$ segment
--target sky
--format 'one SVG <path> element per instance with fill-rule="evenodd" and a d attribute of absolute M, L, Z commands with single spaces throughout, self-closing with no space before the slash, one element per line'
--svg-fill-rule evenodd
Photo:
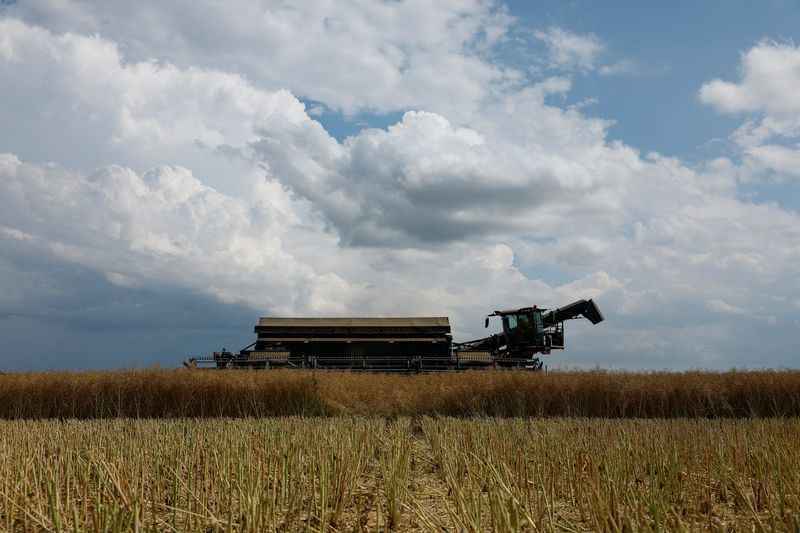
<path fill-rule="evenodd" d="M 607 318 L 598 326 L 576 320 L 567 325 L 567 350 L 546 357 L 548 367 L 630 369 L 798 368 L 800 337 L 800 67 L 800 4 L 792 1 L 622 2 L 494 2 L 485 0 L 293 2 L 182 0 L 107 2 L 96 0 L 3 0 L 0 4 L 0 371 L 175 366 L 188 356 L 249 345 L 258 316 L 449 316 L 456 341 L 485 335 L 482 318 L 493 310 L 535 305 L 551 308 L 593 297 Z"/>

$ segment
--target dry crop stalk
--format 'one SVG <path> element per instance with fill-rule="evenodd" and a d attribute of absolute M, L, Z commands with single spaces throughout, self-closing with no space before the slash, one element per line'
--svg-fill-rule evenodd
<path fill-rule="evenodd" d="M 795 531 L 800 523 L 800 420 L 705 420 L 477 419 L 423 418 L 413 423 L 423 431 L 415 435 L 409 419 L 313 418 L 278 418 L 270 419 L 178 420 L 0 421 L 0 530 L 124 531 L 139 527 L 143 530 L 240 531 L 350 528 L 357 520 L 367 529 L 389 526 L 430 530 L 445 528 L 548 531 L 587 528 L 651 530 L 729 528 Z M 410 481 L 428 460 L 438 465 L 440 492 L 423 492 Z M 402 450 L 415 448 L 415 460 L 409 463 Z M 389 500 L 397 496 L 396 518 L 392 518 Z M 360 502 L 368 502 L 368 508 L 355 511 Z"/>

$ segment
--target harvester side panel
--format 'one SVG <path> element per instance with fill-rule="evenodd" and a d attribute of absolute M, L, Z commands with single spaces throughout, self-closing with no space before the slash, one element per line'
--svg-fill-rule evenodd
<path fill-rule="evenodd" d="M 315 366 L 388 366 L 407 365 L 416 358 L 427 360 L 437 360 L 451 357 L 451 339 L 449 319 L 445 317 L 374 318 L 288 318 L 262 317 L 254 328 L 257 338 L 255 349 L 260 352 L 275 350 L 290 352 L 290 360 L 303 362 L 312 361 Z"/>

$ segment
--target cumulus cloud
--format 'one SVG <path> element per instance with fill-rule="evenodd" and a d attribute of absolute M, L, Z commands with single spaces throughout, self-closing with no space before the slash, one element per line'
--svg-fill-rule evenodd
<path fill-rule="evenodd" d="M 487 136 L 472 128 L 456 127 L 440 113 L 408 112 L 399 123 L 386 130 L 365 130 L 340 144 L 307 115 L 302 104 L 287 90 L 266 91 L 255 88 L 240 75 L 155 62 L 126 62 L 118 45 L 102 38 L 68 34 L 59 35 L 10 19 L 1 21 L 8 60 L 0 65 L 15 82 L 6 86 L 7 100 L 18 100 L 47 77 L 49 88 L 36 95 L 48 110 L 47 116 L 26 118 L 7 145 L 23 148 L 20 138 L 37 136 L 42 130 L 63 131 L 57 144 L 70 154 L 109 153 L 123 163 L 147 168 L 169 157 L 203 172 L 205 181 L 224 192 L 244 196 L 256 194 L 262 175 L 247 167 L 234 170 L 252 177 L 234 182 L 217 176 L 230 169 L 193 153 L 200 147 L 218 156 L 259 163 L 270 177 L 312 202 L 336 230 L 344 244 L 379 246 L 417 246 L 512 232 L 527 226 L 541 233 L 563 208 L 565 196 L 573 199 L 571 210 L 602 212 L 601 193 L 586 206 L 576 205 L 605 178 L 589 173 L 586 164 L 557 154 L 578 155 L 590 147 L 589 154 L 629 158 L 626 148 L 597 152 L 604 142 L 604 122 L 544 104 L 546 95 L 569 90 L 569 80 L 553 77 L 511 96 L 487 101 L 487 113 L 474 121 Z M 92 133 L 88 138 L 68 135 L 77 128 Z M 13 107 L 6 108 L 10 121 L 20 117 Z M 85 172 L 96 166 L 83 164 Z"/>
<path fill-rule="evenodd" d="M 305 2 L 246 0 L 235 7 L 208 1 L 179 0 L 112 4 L 99 0 L 82 0 L 66 3 L 59 0 L 27 0 L 6 8 L 11 15 L 55 31 L 98 35 L 124 44 L 126 56 L 133 61 L 146 61 L 156 57 L 181 67 L 202 66 L 242 74 L 268 90 L 283 88 L 351 114 L 363 109 L 385 112 L 412 107 L 458 110 L 460 106 L 472 107 L 492 91 L 493 84 L 513 81 L 519 74 L 481 59 L 485 49 L 504 37 L 513 21 L 504 7 L 490 0 L 448 0 L 441 2 L 330 2 L 315 0 Z M 451 101 L 458 94 L 457 106 Z M 186 16 L 193 12 L 203 16 Z"/>
<path fill-rule="evenodd" d="M 112 284 L 128 287 L 157 284 L 180 287 L 215 296 L 225 302 L 239 302 L 284 313 L 302 309 L 313 313 L 340 312 L 355 288 L 332 273 L 317 273 L 309 266 L 298 262 L 281 248 L 281 239 L 286 231 L 285 213 L 265 200 L 249 203 L 222 194 L 200 183 L 187 168 L 159 167 L 140 175 L 127 168 L 110 166 L 86 176 L 52 165 L 25 164 L 12 154 L 2 154 L 0 159 L 0 224 L 6 237 L 17 240 L 33 251 L 98 271 Z"/>
<path fill-rule="evenodd" d="M 684 363 L 727 364 L 725 350 L 742 355 L 741 345 L 731 344 L 731 331 L 754 339 L 765 326 L 750 317 L 776 317 L 776 328 L 790 319 L 799 298 L 798 215 L 777 205 L 741 200 L 735 162 L 721 159 L 690 167 L 675 158 L 646 153 L 608 137 L 609 122 L 548 103 L 548 96 L 570 91 L 570 78 L 558 75 L 522 85 L 513 73 L 481 57 L 480 47 L 502 37 L 509 22 L 503 10 L 481 2 L 436 6 L 425 28 L 393 29 L 398 17 L 415 15 L 416 3 L 345 5 L 353 17 L 325 19 L 307 6 L 222 13 L 208 40 L 198 38 L 172 10 L 181 2 L 112 17 L 103 29 L 103 9 L 129 9 L 89 3 L 51 4 L 43 1 L 14 6 L 9 12 L 27 20 L 0 19 L 0 112 L 5 125 L 0 162 L 0 280 L 0 304 L 7 315 L 23 306 L 26 293 L 39 291 L 45 301 L 69 281 L 60 265 L 79 266 L 121 292 L 167 287 L 272 314 L 445 314 L 451 316 L 459 339 L 481 334 L 483 312 L 518 305 L 556 306 L 584 297 L 597 297 L 610 320 L 590 333 L 577 325 L 572 360 L 593 363 L 617 357 L 634 366 L 664 366 L 678 349 Z M 293 92 L 268 85 L 279 80 L 326 105 L 343 109 L 407 110 L 397 123 L 382 129 L 367 128 L 339 143 L 311 116 Z M 546 35 L 568 42 L 563 60 L 578 69 L 595 68 L 602 44 L 578 42 L 551 29 Z M 241 48 L 261 42 L 263 51 L 225 61 L 225 47 L 211 48 L 229 37 Z M 303 20 L 321 26 L 291 47 Z M 29 263 L 59 265 L 40 277 L 30 273 Z M 119 42 L 94 32 L 119 31 Z M 146 19 L 139 41 L 131 28 Z M 256 35 L 265 24 L 276 32 Z M 203 17 L 198 28 L 213 25 Z"/>
<path fill-rule="evenodd" d="M 294 315 L 401 314 L 444 314 L 453 317 L 456 335 L 463 340 L 480 333 L 479 315 L 486 309 L 535 299 L 541 305 L 556 306 L 579 296 L 602 296 L 620 285 L 606 273 L 592 274 L 578 283 L 557 287 L 524 276 L 514 264 L 514 251 L 509 244 L 456 244 L 442 251 L 405 249 L 337 250 L 335 241 L 320 238 L 318 230 L 287 225 L 281 212 L 265 202 L 246 202 L 220 193 L 198 182 L 187 168 L 157 167 L 141 175 L 129 169 L 112 165 L 87 176 L 57 166 L 26 163 L 11 154 L 0 155 L 0 238 L 4 252 L 0 258 L 0 275 L 7 281 L 0 293 L 0 311 L 13 315 L 28 315 L 68 321 L 83 328 L 100 319 L 94 311 L 79 312 L 86 304 L 86 290 L 63 291 L 76 282 L 74 267 L 100 274 L 108 284 L 124 289 L 151 289 L 172 298 L 176 289 L 212 297 L 222 303 L 243 305 L 261 313 Z M 119 315 L 112 324 L 134 315 L 141 326 L 138 310 L 111 306 Z M 39 268 L 24 268 L 27 261 L 55 266 L 42 273 Z M 73 311 L 70 315 L 52 308 L 55 301 Z M 97 286 L 98 282 L 82 276 L 76 280 Z M 148 302 L 148 309 L 153 309 L 152 296 L 136 298 Z M 52 208 L 39 209 L 43 202 Z M 110 318 L 100 320 L 108 327 Z"/>
<path fill-rule="evenodd" d="M 742 79 L 738 84 L 717 79 L 704 83 L 700 90 L 700 96 L 703 101 L 724 112 L 733 113 L 749 111 L 759 111 L 771 116 L 791 115 L 795 117 L 800 113 L 800 96 L 796 91 L 788 90 L 796 85 L 800 76 L 800 50 L 792 44 L 782 44 L 769 41 L 762 41 L 742 55 L 740 70 Z"/>
<path fill-rule="evenodd" d="M 88 172 L 109 162 L 147 167 L 161 164 L 167 156 L 171 161 L 208 169 L 209 176 L 229 170 L 212 157 L 204 157 L 199 147 L 224 147 L 240 146 L 258 138 L 256 127 L 271 123 L 319 125 L 310 121 L 301 102 L 287 90 L 263 91 L 254 87 L 240 75 L 193 67 L 183 68 L 153 60 L 134 62 L 125 61 L 119 45 L 103 38 L 70 33 L 58 34 L 9 18 L 0 19 L 0 77 L 10 82 L 0 85 L 0 101 L 14 104 L 0 106 L 0 119 L 6 127 L 0 129 L 0 141 L 5 150 L 26 155 L 35 146 L 47 146 L 47 156 Z M 218 179 L 213 185 L 227 191 L 233 186 Z"/>
<path fill-rule="evenodd" d="M 700 99 L 723 113 L 756 115 L 748 120 L 734 133 L 733 138 L 747 157 L 746 174 L 753 179 L 763 170 L 771 170 L 788 176 L 800 176 L 797 163 L 800 158 L 800 145 L 793 141 L 800 136 L 800 96 L 794 88 L 800 84 L 800 49 L 793 44 L 762 41 L 741 55 L 740 75 L 741 79 L 738 83 L 715 79 L 703 84 L 699 93 Z"/>
<path fill-rule="evenodd" d="M 107 157 L 110 149 L 122 159 L 137 161 L 136 154 L 149 153 L 148 159 L 170 158 L 196 146 L 245 161 L 251 169 L 224 180 L 204 170 L 203 180 L 185 166 L 158 166 L 138 172 L 127 166 L 101 165 L 100 171 L 72 171 L 62 166 L 24 162 L 12 154 L 4 156 L 5 236 L 24 243 L 31 254 L 96 270 L 111 284 L 132 289 L 164 284 L 210 294 L 226 302 L 241 302 L 267 313 L 307 313 L 459 313 L 472 294 L 487 288 L 487 275 L 494 279 L 486 296 L 487 307 L 525 292 L 558 305 L 558 292 L 543 283 L 525 279 L 514 266 L 511 247 L 481 241 L 481 236 L 510 234 L 523 223 L 508 214 L 502 198 L 517 204 L 522 215 L 536 207 L 514 197 L 531 183 L 529 176 L 515 175 L 516 161 L 503 162 L 481 146 L 487 142 L 475 129 L 454 127 L 438 113 L 412 112 L 389 130 L 366 130 L 341 145 L 305 114 L 302 104 L 286 91 L 259 91 L 240 76 L 153 62 L 126 63 L 118 47 L 105 39 L 71 34 L 58 35 L 14 20 L 4 20 L 5 44 L 21 68 L 6 87 L 9 101 L 23 102 L 19 95 L 36 88 L 45 75 L 54 91 L 37 95 L 38 101 L 63 120 L 63 131 L 93 130 L 98 138 L 63 139 L 75 149 Z M 514 106 L 539 106 L 547 92 L 564 89 L 560 81 L 553 79 L 519 97 Z M 412 262 L 402 248 L 428 248 L 429 241 L 445 245 L 447 251 L 419 253 Z M 26 115 L 32 133 L 45 131 L 48 118 Z M 353 243 L 366 244 L 387 251 L 353 252 L 339 246 Z M 502 251 L 500 263 L 486 263 L 485 249 Z M 557 110 L 552 108 L 539 127 L 559 121 Z M 55 204 L 59 208 L 37 214 L 35 202 Z M 95 113 L 104 116 L 94 131 L 85 121 Z M 449 211 L 449 195 L 461 189 L 463 196 Z M 328 233 L 314 220 L 320 215 L 335 231 Z M 557 178 L 540 171 L 546 184 L 556 185 Z M 84 57 L 97 58 L 93 69 L 86 71 Z M 509 169 L 493 183 L 497 164 Z M 228 194 L 208 183 L 219 183 L 239 194 Z M 409 287 L 419 287 L 421 294 L 409 295 Z M 497 222 L 484 221 L 492 211 Z M 289 191 L 311 203 L 289 197 Z M 0 67 L 11 70 L 11 59 Z M 599 131 L 591 120 L 587 129 Z M 476 251 L 469 241 L 481 243 Z"/>
<path fill-rule="evenodd" d="M 385 130 L 366 130 L 350 138 L 341 146 L 331 146 L 328 139 L 319 139 L 324 145 L 314 145 L 301 130 L 288 137 L 276 137 L 269 134 L 252 146 L 254 154 L 268 165 L 272 173 L 323 210 L 346 244 L 378 246 L 419 246 L 428 243 L 444 243 L 523 231 L 528 227 L 535 234 L 547 218 L 563 216 L 565 196 L 573 200 L 568 211 L 580 212 L 585 193 L 598 189 L 600 177 L 591 175 L 580 163 L 544 153 L 537 149 L 497 139 L 487 139 L 473 129 L 453 127 L 442 115 L 422 112 L 407 112 L 401 121 Z M 315 146 L 310 158 L 307 149 L 298 153 L 296 146 Z M 596 202 L 585 207 L 596 212 L 605 208 Z"/>

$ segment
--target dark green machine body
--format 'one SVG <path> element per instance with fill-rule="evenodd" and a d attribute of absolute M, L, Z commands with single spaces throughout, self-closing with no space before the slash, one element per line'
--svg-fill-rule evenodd
<path fill-rule="evenodd" d="M 538 356 L 564 347 L 564 321 L 582 316 L 596 324 L 604 319 L 593 300 L 581 300 L 564 307 L 552 310 L 530 307 L 494 312 L 486 317 L 487 328 L 491 317 L 501 317 L 503 331 L 481 339 L 460 343 L 453 343 L 448 317 L 352 318 L 296 318 L 262 317 L 255 327 L 256 341 L 235 354 L 224 349 L 209 356 L 193 357 L 183 364 L 190 367 L 237 368 L 268 368 L 285 367 L 391 371 L 419 371 L 498 367 L 519 367 L 537 370 L 543 366 Z"/>

